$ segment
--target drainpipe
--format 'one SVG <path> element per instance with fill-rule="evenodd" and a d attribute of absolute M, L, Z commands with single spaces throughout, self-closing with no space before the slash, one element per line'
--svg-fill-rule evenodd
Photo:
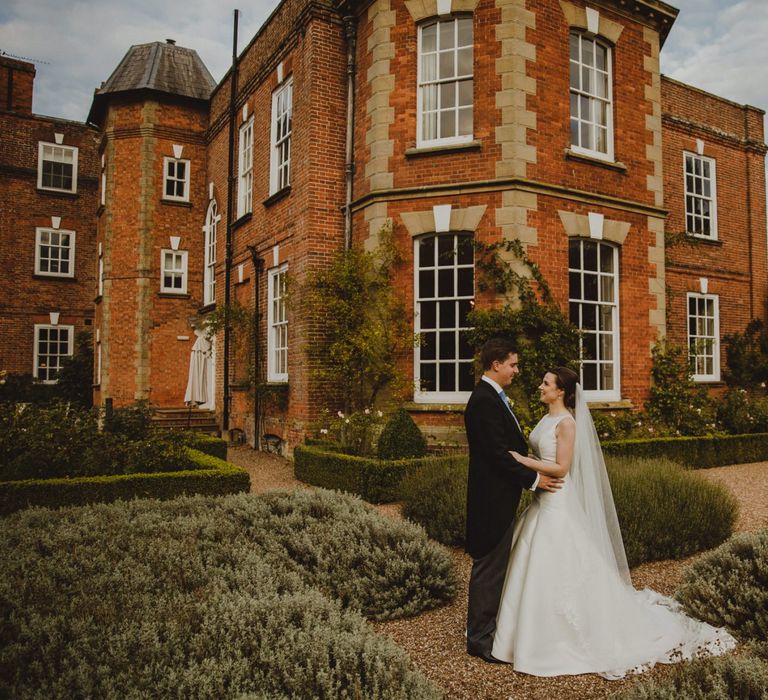
<path fill-rule="evenodd" d="M 254 268 L 254 388 L 254 446 L 257 451 L 262 449 L 262 438 L 263 431 L 260 426 L 261 420 L 260 399 L 258 391 L 261 374 L 261 348 L 259 343 L 261 322 L 260 305 L 260 281 L 264 266 L 264 259 L 259 257 L 255 246 L 249 244 L 247 247 L 250 252 Z"/>
<path fill-rule="evenodd" d="M 751 182 L 750 153 L 749 147 L 750 143 L 749 125 L 748 118 L 748 109 L 746 105 L 743 108 L 745 151 L 746 196 L 746 211 L 747 217 L 748 239 L 749 279 L 749 304 L 750 320 L 755 319 L 754 296 L 754 290 L 755 282 L 753 254 L 753 226 Z"/>
<path fill-rule="evenodd" d="M 223 402 L 222 431 L 229 432 L 230 402 L 229 367 L 230 333 L 231 333 L 229 316 L 230 308 L 230 296 L 232 257 L 232 227 L 235 211 L 233 207 L 234 185 L 234 137 L 238 71 L 237 42 L 239 10 L 234 9 L 232 66 L 231 70 L 229 116 L 228 184 L 227 189 L 227 216 L 226 237 L 224 317 Z"/>
<path fill-rule="evenodd" d="M 353 193 L 353 181 L 355 169 L 354 156 L 354 110 L 355 102 L 354 98 L 356 65 L 355 61 L 356 45 L 356 17 L 346 14 L 343 18 L 347 48 L 347 106 L 345 167 L 346 193 L 344 211 L 344 246 L 346 251 L 351 248 L 352 238 L 351 204 Z"/>

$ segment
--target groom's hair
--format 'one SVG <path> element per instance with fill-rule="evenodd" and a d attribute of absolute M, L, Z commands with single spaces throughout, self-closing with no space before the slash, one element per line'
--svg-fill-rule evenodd
<path fill-rule="evenodd" d="M 480 359 L 484 371 L 490 369 L 494 361 L 504 362 L 510 354 L 517 354 L 517 349 L 515 344 L 511 339 L 500 337 L 490 339 L 483 344 L 480 353 Z"/>

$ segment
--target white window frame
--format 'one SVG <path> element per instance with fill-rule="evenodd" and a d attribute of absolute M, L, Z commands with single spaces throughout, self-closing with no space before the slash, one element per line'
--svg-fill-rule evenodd
<path fill-rule="evenodd" d="M 439 266 L 439 239 L 450 236 L 454 239 L 454 250 L 456 254 L 459 237 L 468 237 L 471 241 L 475 238 L 471 232 L 461 231 L 453 231 L 439 234 L 431 233 L 414 239 L 413 269 L 414 277 L 414 331 L 420 338 L 423 332 L 435 331 L 435 359 L 424 358 L 425 362 L 436 364 L 436 386 L 440 386 L 440 364 L 453 362 L 456 370 L 455 385 L 459 385 L 459 365 L 468 363 L 471 371 L 474 366 L 474 357 L 461 358 L 459 337 L 462 331 L 468 331 L 470 326 L 462 326 L 460 322 L 460 304 L 467 301 L 471 309 L 475 298 L 475 268 L 473 251 L 471 264 L 459 263 L 457 253 L 452 266 Z M 428 404 L 439 403 L 466 403 L 471 393 L 471 389 L 464 391 L 429 391 L 422 388 L 421 367 L 423 348 L 421 342 L 414 350 L 414 402 Z M 433 276 L 434 295 L 430 297 L 422 297 L 421 293 L 420 272 L 438 271 L 452 268 L 454 297 L 439 297 L 438 273 Z M 454 332 L 455 359 L 442 361 L 440 355 L 439 332 Z M 435 264 L 422 266 L 419 251 L 420 243 L 430 237 L 435 238 Z M 458 270 L 472 268 L 472 296 L 458 295 Z M 440 326 L 440 311 L 439 302 L 454 301 L 454 327 Z M 436 302 L 435 328 L 422 328 L 423 318 L 419 304 Z"/>
<path fill-rule="evenodd" d="M 578 38 L 579 52 L 579 61 L 569 57 L 569 130 L 570 150 L 576 153 L 603 160 L 613 162 L 614 158 L 613 93 L 612 62 L 612 49 L 611 45 L 594 36 L 578 31 L 570 31 L 569 36 L 569 55 L 570 57 L 570 43 L 573 37 Z M 592 147 L 587 147 L 574 142 L 572 131 L 574 121 L 577 126 L 577 132 L 581 142 L 582 125 L 588 124 L 592 144 L 597 144 L 597 127 L 606 127 L 606 151 L 604 152 Z M 583 78 L 585 69 L 590 76 L 591 81 L 597 84 L 596 78 L 597 74 L 605 75 L 607 84 L 607 96 L 599 95 L 596 90 L 583 89 Z M 585 41 L 593 45 L 593 66 L 582 63 L 584 54 L 582 48 Z M 605 71 L 596 66 L 594 46 L 606 50 Z M 595 104 L 602 103 L 606 105 L 606 121 L 603 125 L 594 118 Z M 579 87 L 574 86 L 572 78 L 574 66 L 579 74 Z M 588 118 L 582 118 L 581 111 L 585 99 L 587 103 L 589 112 Z M 576 99 L 577 114 L 574 114 L 573 103 Z"/>
<path fill-rule="evenodd" d="M 237 218 L 253 211 L 253 168 L 254 120 L 253 115 L 247 122 L 240 127 L 238 145 L 238 179 Z"/>
<path fill-rule="evenodd" d="M 437 19 L 420 24 L 418 28 L 417 73 L 417 102 L 416 141 L 417 147 L 428 147 L 436 145 L 447 145 L 471 142 L 474 137 L 474 34 L 473 17 L 469 15 L 457 15 L 449 18 Z M 442 79 L 438 78 L 441 53 L 445 54 L 450 51 L 453 55 L 453 63 L 455 74 L 449 78 Z M 453 111 L 455 116 L 455 136 L 440 137 L 441 125 L 441 113 Z M 440 39 L 440 24 L 454 23 L 453 47 L 441 50 Z M 472 44 L 458 46 L 458 28 L 460 20 L 469 20 L 472 31 Z M 424 30 L 432 26 L 437 26 L 435 51 L 423 52 L 423 38 Z M 468 48 L 471 53 L 471 72 L 459 74 L 458 69 L 459 50 Z M 472 127 L 469 134 L 459 135 L 459 113 L 462 107 L 464 111 L 470 111 L 472 116 Z M 459 84 L 463 82 L 469 82 L 472 98 L 469 106 L 459 104 Z M 454 106 L 441 108 L 442 92 L 442 85 L 453 85 Z M 424 137 L 426 113 L 436 113 L 435 137 L 430 138 Z M 431 55 L 435 55 L 435 77 L 427 77 L 428 71 L 424 71 L 424 65 Z M 429 101 L 425 92 L 433 85 L 437 86 L 434 108 L 426 106 Z"/>
<path fill-rule="evenodd" d="M 688 343 L 688 356 L 693 365 L 692 374 L 693 380 L 697 382 L 715 382 L 720 381 L 720 352 L 719 295 L 688 292 L 686 299 L 686 323 Z M 698 300 L 711 301 L 713 313 L 712 317 L 713 325 L 713 335 L 691 334 L 691 321 L 690 304 L 693 299 Z M 699 353 L 692 354 L 692 345 L 698 340 L 712 340 L 712 350 L 713 370 L 711 374 L 697 372 Z M 696 318 L 708 319 L 708 316 L 701 316 L 697 313 Z"/>
<path fill-rule="evenodd" d="M 204 234 L 204 264 L 203 287 L 203 304 L 207 305 L 215 303 L 216 299 L 216 279 L 215 275 L 217 236 L 217 229 L 221 216 L 218 212 L 218 208 L 216 200 L 212 199 L 209 204 L 206 216 L 206 222 L 203 228 Z"/>
<path fill-rule="evenodd" d="M 163 160 L 163 186 L 162 199 L 172 201 L 188 202 L 190 198 L 190 183 L 191 161 L 187 159 L 181 159 L 165 156 Z M 169 183 L 173 184 L 174 193 L 179 183 L 182 183 L 182 194 L 170 194 L 167 192 Z M 179 163 L 184 165 L 184 178 L 177 177 L 177 171 Z"/>
<path fill-rule="evenodd" d="M 67 331 L 68 335 L 68 340 L 67 340 L 69 352 L 63 355 L 58 353 L 54 355 L 50 354 L 47 356 L 52 356 L 57 358 L 72 357 L 74 345 L 74 326 L 70 325 L 34 324 L 34 331 L 33 370 L 33 376 L 46 384 L 54 384 L 58 382 L 58 378 L 54 379 L 43 379 L 40 377 L 39 356 L 40 331 L 55 329 L 61 331 Z M 61 368 L 61 359 L 57 359 L 57 370 Z"/>
<path fill-rule="evenodd" d="M 291 182 L 291 159 L 293 80 L 291 76 L 272 95 L 270 167 L 270 196 L 289 186 Z"/>
<path fill-rule="evenodd" d="M 106 201 L 106 159 L 104 153 L 101 156 L 101 166 L 100 189 L 100 205 L 105 207 Z"/>
<path fill-rule="evenodd" d="M 267 377 L 269 382 L 288 382 L 288 323 L 286 293 L 287 271 L 288 265 L 285 263 L 268 271 L 268 333 L 267 348 L 268 358 Z M 275 284 L 277 280 L 279 295 L 275 297 Z M 279 306 L 279 313 L 275 314 L 278 309 L 274 308 Z M 276 357 L 279 353 L 283 358 Z"/>
<path fill-rule="evenodd" d="M 160 289 L 161 293 L 166 294 L 182 295 L 187 293 L 188 271 L 188 251 L 182 250 L 162 249 L 160 260 Z M 178 288 L 173 286 L 167 287 L 165 283 L 166 272 L 174 276 L 180 275 L 182 287 Z M 173 255 L 175 259 L 180 259 L 181 263 L 181 268 L 166 269 L 165 265 L 166 261 L 166 255 Z"/>
<path fill-rule="evenodd" d="M 598 386 L 602 385 L 601 365 L 611 362 L 613 366 L 612 389 L 586 389 L 584 379 L 584 364 L 582 363 L 580 379 L 586 399 L 592 401 L 617 401 L 621 399 L 620 310 L 619 290 L 620 286 L 619 247 L 601 240 L 581 238 L 569 239 L 569 261 L 568 265 L 569 283 L 569 320 L 586 334 L 596 335 L 597 357 L 591 361 L 597 363 L 596 372 Z M 584 299 L 583 287 L 585 274 L 584 267 L 584 245 L 588 243 L 597 244 L 597 253 L 599 257 L 604 246 L 613 250 L 613 272 L 601 272 L 598 257 L 597 271 L 588 271 L 588 273 L 597 275 L 597 300 Z M 612 359 L 608 361 L 602 359 L 600 336 L 608 334 L 600 326 L 600 307 L 606 307 L 612 309 L 611 315 L 612 341 L 611 345 Z M 585 329 L 583 323 L 583 308 L 586 304 L 596 306 L 595 313 L 596 327 L 592 329 Z M 578 242 L 580 247 L 580 269 L 572 268 L 570 262 L 570 242 Z M 570 274 L 577 271 L 580 275 L 581 298 L 571 297 Z M 603 288 L 600 279 L 613 277 L 612 293 L 614 302 L 603 301 Z M 578 305 L 578 318 L 574 318 L 573 305 Z M 582 355 L 584 339 L 580 338 L 580 355 Z"/>
<path fill-rule="evenodd" d="M 716 163 L 715 159 L 684 150 L 683 155 L 683 162 L 685 225 L 686 233 L 691 236 L 707 240 L 718 240 L 717 216 L 717 202 Z M 687 159 L 691 157 L 693 164 L 697 161 L 708 164 L 710 168 L 709 184 L 710 188 L 710 197 L 689 190 L 689 176 L 687 168 Z M 693 232 L 689 226 L 689 218 L 699 218 L 702 222 L 708 218 L 701 214 L 697 214 L 693 211 L 689 211 L 689 197 L 709 202 L 710 208 L 709 216 L 710 234 L 699 233 Z M 698 177 L 702 182 L 702 189 L 705 179 L 702 175 L 697 176 L 694 171 L 690 176 L 694 179 Z"/>
<path fill-rule="evenodd" d="M 97 296 L 102 298 L 104 290 L 104 259 L 103 252 L 100 252 L 98 256 L 97 279 Z"/>
<path fill-rule="evenodd" d="M 56 192 L 77 193 L 78 160 L 79 152 L 79 147 L 63 145 L 42 141 L 39 142 L 38 159 L 38 172 L 37 185 L 38 189 Z M 72 188 L 62 188 L 45 185 L 43 183 L 43 166 L 44 162 L 65 162 L 54 157 L 45 158 L 46 149 L 52 151 L 52 156 L 56 156 L 56 151 L 69 151 L 72 155 Z"/>
<path fill-rule="evenodd" d="M 97 387 L 101 384 L 102 370 L 102 345 L 100 340 L 97 340 L 96 344 L 95 361 L 95 372 L 94 383 Z"/>
<path fill-rule="evenodd" d="M 59 278 L 74 278 L 75 272 L 76 232 L 72 230 L 48 228 L 49 227 L 36 227 L 35 252 L 35 274 L 41 276 Z M 64 234 L 68 235 L 70 240 L 69 251 L 69 272 L 65 273 L 59 272 L 44 271 L 41 267 L 42 263 L 41 255 L 42 239 L 43 234 Z"/>

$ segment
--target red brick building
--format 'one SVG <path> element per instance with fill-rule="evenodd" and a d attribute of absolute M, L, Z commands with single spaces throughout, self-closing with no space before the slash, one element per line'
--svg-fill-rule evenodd
<path fill-rule="evenodd" d="M 165 406 L 182 401 L 194 328 L 215 308 L 223 308 L 229 269 L 229 298 L 250 310 L 256 324 L 233 329 L 225 383 L 222 334 L 216 340 L 214 405 L 226 429 L 243 429 L 250 442 L 295 445 L 328 399 L 325 388 L 312 380 L 312 341 L 323 329 L 286 291 L 323 266 L 345 242 L 372 249 L 383 225 L 390 225 L 405 261 L 397 285 L 422 341 L 404 367 L 415 386 L 408 408 L 434 438 L 449 439 L 460 432 L 460 412 L 474 382 L 471 350 L 463 340 L 468 309 L 503 301 L 480 291 L 470 241 L 519 240 L 547 278 L 558 302 L 584 333 L 583 385 L 596 406 L 641 407 L 649 389 L 652 344 L 662 335 L 691 348 L 698 381 L 720 387 L 723 362 L 722 335 L 743 329 L 751 318 L 766 318 L 767 275 L 763 113 L 662 77 L 658 55 L 678 11 L 659 0 L 594 0 L 376 0 L 366 3 L 283 0 L 239 57 L 234 108 L 233 179 L 229 202 L 230 73 L 208 93 L 184 94 L 172 81 L 159 90 L 133 85 L 125 92 L 101 88 L 91 110 L 101 128 L 107 198 L 97 219 L 105 279 L 96 314 L 103 365 L 98 400 L 146 398 Z M 162 252 L 173 248 L 172 235 L 187 258 L 187 287 L 166 298 L 160 286 Z M 168 161 L 191 158 L 190 201 L 166 202 L 162 194 Z M 189 51 L 153 43 L 143 51 Z"/>
<path fill-rule="evenodd" d="M 0 370 L 12 374 L 32 374 L 43 382 L 53 381 L 63 358 L 72 354 L 77 332 L 93 329 L 95 280 L 95 213 L 97 199 L 98 171 L 96 150 L 99 134 L 95 129 L 82 123 L 32 114 L 32 98 L 35 70 L 32 64 L 2 56 L 0 61 L 0 230 L 2 237 L 0 256 L 3 284 L 0 300 Z"/>

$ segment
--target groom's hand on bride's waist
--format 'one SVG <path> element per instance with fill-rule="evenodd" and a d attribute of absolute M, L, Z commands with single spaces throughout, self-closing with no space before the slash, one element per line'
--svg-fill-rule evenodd
<path fill-rule="evenodd" d="M 539 477 L 539 481 L 537 485 L 537 490 L 542 490 L 552 492 L 556 491 L 562 487 L 563 483 L 563 479 L 540 474 Z"/>

